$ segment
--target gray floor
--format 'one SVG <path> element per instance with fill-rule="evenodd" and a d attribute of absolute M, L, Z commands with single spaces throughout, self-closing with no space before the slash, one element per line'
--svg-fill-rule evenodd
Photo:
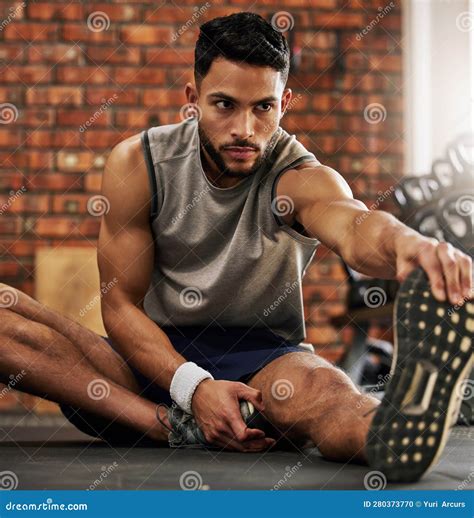
<path fill-rule="evenodd" d="M 261 454 L 219 453 L 200 450 L 179 450 L 164 448 L 111 448 L 80 433 L 59 418 L 44 419 L 11 417 L 0 422 L 0 472 L 12 471 L 18 480 L 18 489 L 179 489 L 185 487 L 205 489 L 349 489 L 364 489 L 364 478 L 371 470 L 365 466 L 330 462 L 322 458 L 316 448 L 293 452 L 280 451 Z M 435 469 L 414 486 L 387 484 L 386 489 L 474 489 L 474 427 L 458 427 L 453 430 L 441 460 Z"/>

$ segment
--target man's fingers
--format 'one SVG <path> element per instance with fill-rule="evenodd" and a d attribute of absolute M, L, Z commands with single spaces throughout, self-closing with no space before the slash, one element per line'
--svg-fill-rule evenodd
<path fill-rule="evenodd" d="M 452 304 L 458 304 L 461 300 L 460 269 L 459 263 L 454 252 L 454 247 L 450 244 L 446 242 L 442 242 L 438 246 L 436 250 L 441 265 L 444 278 L 447 295 Z"/>
<path fill-rule="evenodd" d="M 228 422 L 232 429 L 233 434 L 238 441 L 243 442 L 247 440 L 263 438 L 265 434 L 262 430 L 254 428 L 248 428 L 243 419 L 240 413 L 240 409 L 238 405 L 239 410 L 233 412 L 229 415 Z"/>
<path fill-rule="evenodd" d="M 456 256 L 460 266 L 460 281 L 461 285 L 462 295 L 466 300 L 470 299 L 473 295 L 472 276 L 472 259 L 467 255 L 461 252 L 455 251 Z"/>
<path fill-rule="evenodd" d="M 253 388 L 243 383 L 238 383 L 237 393 L 238 399 L 244 399 L 251 402 L 257 410 L 261 412 L 264 411 L 264 405 L 261 391 Z"/>
<path fill-rule="evenodd" d="M 446 287 L 441 263 L 436 251 L 438 246 L 432 243 L 427 245 L 420 251 L 419 255 L 418 262 L 428 276 L 432 291 L 436 299 L 440 301 L 446 301 Z"/>

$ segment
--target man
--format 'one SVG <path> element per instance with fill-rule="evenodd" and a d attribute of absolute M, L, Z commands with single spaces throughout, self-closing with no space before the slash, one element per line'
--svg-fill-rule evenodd
<path fill-rule="evenodd" d="M 316 444 L 323 455 L 333 460 L 368 462 L 392 479 L 417 480 L 441 454 L 458 400 L 452 397 L 472 362 L 470 346 L 465 352 L 465 332 L 454 322 L 455 338 L 441 342 L 431 363 L 422 344 L 438 318 L 442 337 L 447 324 L 436 312 L 447 304 L 461 304 L 471 293 L 471 259 L 448 244 L 425 238 L 382 211 L 369 211 L 352 193 L 340 174 L 324 165 L 278 125 L 291 100 L 291 90 L 285 87 L 289 66 L 289 51 L 284 37 L 257 14 L 240 13 L 204 23 L 196 47 L 195 84 L 186 84 L 186 94 L 197 115 L 176 124 L 151 128 L 116 145 L 108 158 L 101 191 L 111 209 L 103 216 L 98 245 L 99 269 L 103 286 L 102 313 L 108 341 L 4 284 L 3 293 L 14 294 L 13 303 L 1 310 L 0 374 L 5 382 L 11 372 L 27 371 L 18 387 L 60 403 L 65 415 L 81 429 L 113 443 L 166 442 L 173 418 L 160 403 L 173 403 L 197 424 L 209 446 L 240 451 L 261 451 L 284 440 L 294 445 Z M 352 268 L 375 277 L 409 279 L 402 287 L 404 327 L 397 329 L 399 355 L 392 386 L 382 404 L 375 397 L 363 396 L 344 372 L 300 345 L 305 337 L 300 280 L 320 241 L 340 255 Z M 274 429 L 271 437 L 259 428 L 247 427 L 239 411 L 239 400 L 249 401 Z M 439 429 L 422 460 L 410 451 L 426 428 L 438 424 Z M 439 394 L 442 367 L 439 358 L 459 359 L 449 381 L 443 380 L 445 394 Z M 409 307 L 426 311 L 425 327 L 413 329 L 421 320 Z M 421 267 L 430 280 L 432 292 L 425 290 L 426 280 L 416 268 Z M 407 443 L 400 428 L 407 425 Z M 415 388 L 424 392 L 417 401 Z M 463 355 L 456 355 L 462 341 Z"/>

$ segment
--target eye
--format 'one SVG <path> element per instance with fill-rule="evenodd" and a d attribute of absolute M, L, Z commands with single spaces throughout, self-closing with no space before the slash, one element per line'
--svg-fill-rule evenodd
<path fill-rule="evenodd" d="M 226 103 L 233 104 L 230 101 L 226 100 L 221 100 L 219 101 L 215 102 L 217 103 L 213 103 L 217 106 L 220 103 Z"/>
<path fill-rule="evenodd" d="M 262 111 L 266 112 L 270 111 L 273 107 L 273 104 L 271 103 L 262 103 L 258 106 L 268 106 L 269 108 L 270 109 L 262 110 Z"/>

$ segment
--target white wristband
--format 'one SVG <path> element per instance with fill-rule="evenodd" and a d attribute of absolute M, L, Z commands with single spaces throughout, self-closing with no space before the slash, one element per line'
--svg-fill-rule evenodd
<path fill-rule="evenodd" d="M 214 377 L 207 371 L 200 367 L 195 362 L 187 362 L 179 366 L 173 376 L 170 387 L 170 397 L 186 412 L 192 415 L 191 403 L 193 395 L 200 382 L 206 379 L 214 379 Z"/>

